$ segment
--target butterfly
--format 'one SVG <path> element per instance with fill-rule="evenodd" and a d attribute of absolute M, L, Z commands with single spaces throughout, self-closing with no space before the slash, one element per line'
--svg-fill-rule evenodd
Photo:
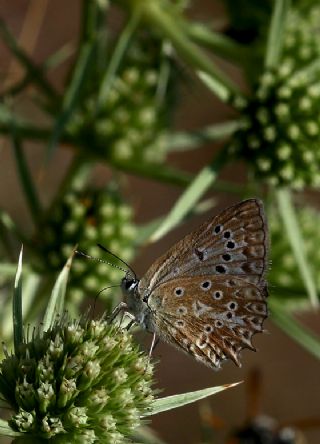
<path fill-rule="evenodd" d="M 199 361 L 212 368 L 219 368 L 223 360 L 230 359 L 240 367 L 240 351 L 246 348 L 255 350 L 252 341 L 253 335 L 263 331 L 263 323 L 268 314 L 267 303 L 267 284 L 265 278 L 267 266 L 268 242 L 268 230 L 262 202 L 257 199 L 248 199 L 226 209 L 206 222 L 175 244 L 162 256 L 154 262 L 146 273 L 140 280 L 129 271 L 122 280 L 121 285 L 125 300 L 123 307 L 134 319 L 142 327 L 156 336 L 193 356 Z"/>

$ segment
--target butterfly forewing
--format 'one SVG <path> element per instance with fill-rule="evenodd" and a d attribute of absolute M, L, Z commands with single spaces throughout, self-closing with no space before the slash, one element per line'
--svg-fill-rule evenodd
<path fill-rule="evenodd" d="M 201 225 L 199 229 L 185 237 L 153 264 L 139 284 L 140 295 L 148 295 L 148 306 L 151 311 L 155 332 L 162 338 L 193 355 L 199 360 L 212 367 L 219 367 L 222 360 L 229 358 L 239 365 L 239 353 L 244 348 L 254 349 L 251 340 L 255 333 L 262 331 L 262 324 L 267 315 L 267 307 L 266 303 L 267 289 L 264 277 L 267 264 L 267 251 L 268 247 L 267 228 L 262 203 L 255 199 L 249 199 L 225 210 L 215 217 Z"/>
<path fill-rule="evenodd" d="M 192 276 L 212 274 L 223 275 L 231 274 L 241 277 L 247 281 L 264 285 L 264 276 L 266 268 L 267 254 L 267 231 L 265 218 L 261 202 L 255 199 L 249 199 L 225 210 L 210 220 L 201 225 L 199 229 L 187 235 L 152 265 L 141 282 L 141 287 L 147 287 L 152 291 L 156 286 L 173 278 L 187 276 Z"/>

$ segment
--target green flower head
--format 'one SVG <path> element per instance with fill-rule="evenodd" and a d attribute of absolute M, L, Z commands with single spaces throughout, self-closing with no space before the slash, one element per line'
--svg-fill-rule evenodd
<path fill-rule="evenodd" d="M 34 333 L 32 339 L 24 341 L 15 355 L 7 355 L 0 365 L 0 393 L 14 411 L 9 423 L 13 430 L 25 433 L 26 438 L 33 437 L 59 443 L 93 443 L 97 442 L 116 443 L 123 443 L 141 423 L 140 417 L 147 411 L 153 400 L 152 383 L 152 367 L 147 356 L 143 354 L 133 342 L 130 334 L 117 326 L 109 324 L 105 319 L 81 321 L 72 321 L 66 316 L 57 320 L 48 331 L 41 333 Z"/>
<path fill-rule="evenodd" d="M 89 145 L 92 153 L 96 156 L 106 158 L 116 163 L 129 161 L 159 163 L 165 160 L 167 148 L 167 139 L 166 134 L 168 115 L 171 102 L 173 76 L 171 72 L 171 61 L 167 55 L 163 41 L 150 33 L 145 35 L 138 33 L 133 39 L 126 51 L 106 96 L 100 104 L 99 112 L 97 114 L 97 87 L 102 81 L 104 73 L 97 72 L 95 77 L 87 87 L 87 92 L 81 107 L 69 123 L 68 131 L 82 140 L 85 145 Z M 111 55 L 106 55 L 106 60 L 110 60 Z"/>
<path fill-rule="evenodd" d="M 37 235 L 36 241 L 41 252 L 41 262 L 38 266 L 46 267 L 45 271 L 51 270 L 55 272 L 61 269 L 76 245 L 88 254 L 95 257 L 101 256 L 101 250 L 95 245 L 99 242 L 126 261 L 130 261 L 134 255 L 133 242 L 136 230 L 132 220 L 133 213 L 131 207 L 123 201 L 119 193 L 111 188 L 103 189 L 90 189 L 83 190 L 70 190 L 64 197 L 61 203 L 54 209 L 53 213 L 43 224 L 43 228 Z M 68 289 L 67 301 L 77 305 L 81 302 L 84 294 L 97 295 L 101 289 L 108 285 L 119 284 L 123 274 L 120 270 L 97 262 L 85 260 L 77 256 L 73 262 Z M 111 298 L 107 295 L 110 302 Z"/>
<path fill-rule="evenodd" d="M 316 74 L 320 69 L 314 70 L 311 65 L 309 70 L 294 72 L 292 63 L 288 60 L 284 60 L 280 67 L 276 70 L 265 71 L 261 77 L 251 97 L 247 99 L 234 99 L 234 105 L 242 113 L 241 128 L 235 133 L 230 146 L 230 150 L 235 156 L 244 160 L 249 164 L 255 176 L 259 179 L 268 181 L 271 185 L 289 185 L 297 188 L 309 185 L 314 186 L 319 185 L 320 181 L 319 169 L 320 165 L 320 122 L 318 114 L 320 99 L 320 83 Z"/>

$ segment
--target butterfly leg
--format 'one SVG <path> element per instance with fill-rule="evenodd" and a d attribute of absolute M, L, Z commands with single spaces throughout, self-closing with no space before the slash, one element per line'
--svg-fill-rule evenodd
<path fill-rule="evenodd" d="M 109 323 L 112 323 L 116 317 L 117 317 L 120 312 L 125 312 L 126 308 L 127 308 L 127 304 L 124 302 L 120 302 L 113 310 L 108 318 Z"/>
<path fill-rule="evenodd" d="M 157 345 L 159 342 L 159 338 L 156 337 L 156 333 L 154 331 L 151 345 L 149 352 L 149 360 L 151 357 L 152 353 L 155 349 Z"/>
<path fill-rule="evenodd" d="M 124 318 L 126 315 L 129 319 L 129 321 L 125 327 L 127 331 L 129 331 L 133 324 L 137 322 L 136 321 L 135 316 L 130 313 L 131 312 L 124 311 L 121 319 L 120 324 L 121 325 Z"/>

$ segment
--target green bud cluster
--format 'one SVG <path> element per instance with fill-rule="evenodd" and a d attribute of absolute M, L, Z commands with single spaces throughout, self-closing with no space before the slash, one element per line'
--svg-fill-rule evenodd
<path fill-rule="evenodd" d="M 316 186 L 320 184 L 320 120 L 319 116 L 320 90 L 319 69 L 316 73 L 306 70 L 293 72 L 293 64 L 288 60 L 282 62 L 278 69 L 265 71 L 262 75 L 251 97 L 245 99 L 238 97 L 233 99 L 233 104 L 241 113 L 241 127 L 234 135 L 230 144 L 230 152 L 237 157 L 248 163 L 258 179 L 266 180 L 273 185 L 289 185 L 296 188 L 300 188 L 307 185 Z"/>
<path fill-rule="evenodd" d="M 315 61 L 320 58 L 320 31 L 319 27 L 320 15 L 320 5 L 312 2 L 308 7 L 301 10 L 294 8 L 290 10 L 286 23 L 284 40 L 283 45 L 283 57 L 293 62 L 295 69 L 298 69 L 305 65 Z"/>
<path fill-rule="evenodd" d="M 2 396 L 10 405 L 14 411 L 8 423 L 14 430 L 25 433 L 27 437 L 49 440 L 54 443 L 125 443 L 130 435 L 141 423 L 140 417 L 145 413 L 153 401 L 152 380 L 153 368 L 147 356 L 133 343 L 131 334 L 117 326 L 109 324 L 105 319 L 72 321 L 66 316 L 58 319 L 50 329 L 43 333 L 34 333 L 31 342 L 27 338 L 15 355 L 8 355 L 0 364 L 0 391 Z"/>
<path fill-rule="evenodd" d="M 138 38 L 129 46 L 105 99 L 97 114 L 96 109 L 98 100 L 96 88 L 100 81 L 98 77 L 83 101 L 83 108 L 75 114 L 69 126 L 69 132 L 78 135 L 82 141 L 88 141 L 91 151 L 95 150 L 95 155 L 101 156 L 115 162 L 129 161 L 154 163 L 161 162 L 165 159 L 167 147 L 166 129 L 168 109 L 171 100 L 168 98 L 171 85 L 170 63 L 168 58 L 164 53 L 164 46 L 162 41 L 149 35 L 145 38 Z M 163 77 L 162 66 L 165 62 L 167 69 L 167 77 Z"/>
<path fill-rule="evenodd" d="M 133 241 L 137 230 L 132 222 L 132 208 L 123 202 L 119 194 L 114 189 L 88 189 L 84 191 L 69 191 L 57 207 L 50 214 L 50 218 L 43 223 L 43 228 L 37 236 L 36 241 L 41 252 L 41 257 L 45 259 L 39 266 L 44 267 L 47 273 L 49 269 L 56 272 L 60 270 L 75 247 L 89 255 L 99 258 L 104 253 L 96 246 L 98 242 L 126 261 L 130 261 L 133 256 Z M 81 302 L 83 294 L 89 294 L 95 297 L 101 289 L 109 285 L 118 284 L 123 276 L 122 271 L 102 263 L 86 259 L 76 254 L 73 261 L 67 295 L 68 301 Z M 106 294 L 106 298 L 110 301 L 110 296 Z M 106 260 L 112 260 L 109 256 Z"/>
<path fill-rule="evenodd" d="M 301 278 L 297 264 L 279 216 L 276 212 L 272 212 L 269 218 L 269 224 L 271 236 L 271 254 L 272 266 L 268 275 L 271 285 L 277 285 L 292 288 L 299 290 L 304 289 L 304 284 Z M 320 290 L 320 275 L 318 271 L 320 267 L 320 252 L 319 248 L 320 242 L 320 233 L 318 229 L 320 222 L 320 214 L 316 210 L 309 207 L 304 207 L 297 211 L 298 220 L 301 230 L 304 242 L 304 246 L 306 255 L 314 269 L 314 278 L 318 289 Z"/>

